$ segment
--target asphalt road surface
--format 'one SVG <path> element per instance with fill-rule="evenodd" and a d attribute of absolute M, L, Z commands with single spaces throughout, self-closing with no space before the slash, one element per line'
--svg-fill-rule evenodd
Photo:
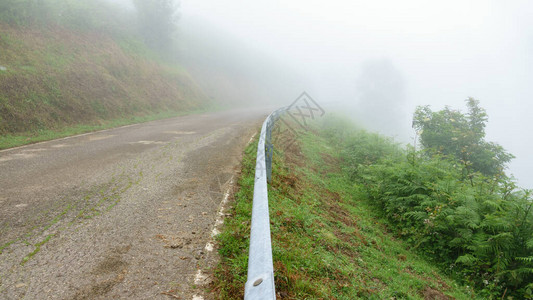
<path fill-rule="evenodd" d="M 267 115 L 266 109 L 248 110 L 244 109 L 187 116 L 135 125 L 0 151 L 0 299 L 190 299 L 213 298 L 203 292 L 202 286 L 209 282 L 209 269 L 216 260 L 216 250 L 212 251 L 213 232 L 220 223 L 220 209 L 228 195 L 232 179 L 238 170 L 244 148 Z"/>

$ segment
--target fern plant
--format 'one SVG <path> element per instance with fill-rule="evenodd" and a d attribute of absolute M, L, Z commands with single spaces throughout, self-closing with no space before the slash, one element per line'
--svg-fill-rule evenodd
<path fill-rule="evenodd" d="M 480 298 L 500 298 L 505 295 L 517 298 L 526 298 L 531 294 L 533 278 L 533 211 L 530 191 L 521 191 L 514 182 L 502 173 L 482 172 L 473 170 L 471 165 L 463 162 L 454 155 L 428 149 L 418 151 L 401 149 L 386 139 L 361 131 L 350 134 L 343 128 L 342 136 L 329 135 L 335 143 L 342 145 L 343 169 L 365 195 L 370 203 L 379 209 L 400 236 L 413 245 L 415 249 L 430 256 L 448 272 L 476 287 Z"/>

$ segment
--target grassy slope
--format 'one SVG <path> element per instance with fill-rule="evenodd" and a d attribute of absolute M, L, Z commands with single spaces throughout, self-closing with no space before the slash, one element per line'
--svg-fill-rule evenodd
<path fill-rule="evenodd" d="M 158 62 L 142 44 L 131 40 L 117 40 L 103 34 L 84 32 L 77 32 L 58 27 L 36 28 L 17 28 L 0 23 L 0 65 L 6 67 L 7 71 L 0 71 L 0 147 L 4 148 L 57 136 L 56 131 L 63 131 L 63 135 L 71 134 L 150 119 L 170 116 L 180 112 L 202 109 L 206 107 L 207 100 L 185 70 L 175 65 Z"/>
<path fill-rule="evenodd" d="M 470 297 L 471 291 L 459 286 L 453 281 L 439 273 L 438 269 L 408 250 L 408 246 L 390 234 L 377 215 L 365 202 L 355 198 L 357 186 L 353 186 L 341 172 L 339 155 L 320 132 L 301 135 L 295 145 L 274 155 L 273 181 L 269 188 L 269 195 L 276 287 L 279 299 L 352 299 L 356 298 L 373 299 L 465 299 Z M 212 288 L 220 299 L 242 299 L 246 275 L 252 195 L 253 191 L 256 143 L 248 147 L 243 162 L 239 186 L 231 212 L 232 217 L 227 219 L 224 231 L 219 237 L 221 262 L 215 271 L 216 278 Z"/>

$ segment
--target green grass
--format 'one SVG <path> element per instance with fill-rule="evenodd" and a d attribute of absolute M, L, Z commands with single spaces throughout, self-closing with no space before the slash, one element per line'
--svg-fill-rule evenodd
<path fill-rule="evenodd" d="M 15 240 L 13 240 L 5 243 L 1 246 L 0 247 L 0 256 L 3 252 L 3 250 L 10 246 L 12 244 L 18 241 L 19 239 Z"/>
<path fill-rule="evenodd" d="M 205 111 L 212 103 L 179 62 L 164 59 L 152 51 L 137 37 L 115 37 L 105 32 L 80 32 L 60 26 L 43 27 L 31 26 L 24 28 L 0 22 L 0 64 L 8 69 L 0 72 L 0 149 L 129 124 L 170 117 L 200 110 Z"/>
<path fill-rule="evenodd" d="M 21 265 L 23 265 L 27 262 L 40 251 L 41 247 L 42 246 L 48 242 L 54 235 L 55 234 L 51 234 L 51 235 L 46 236 L 46 238 L 39 242 L 34 245 L 35 247 L 34 251 L 33 251 L 23 258 Z"/>
<path fill-rule="evenodd" d="M 115 40 L 119 47 L 126 53 L 130 55 L 142 58 L 147 58 L 151 60 L 159 63 L 168 64 L 169 62 L 164 60 L 161 55 L 149 47 L 144 43 L 141 40 L 130 37 L 126 37 Z"/>
<path fill-rule="evenodd" d="M 471 298 L 472 291 L 459 285 L 441 273 L 436 266 L 409 250 L 407 244 L 397 239 L 389 231 L 373 208 L 357 197 L 360 187 L 352 184 L 342 171 L 338 150 L 331 146 L 322 131 L 303 133 L 289 149 L 278 149 L 274 156 L 273 179 L 269 187 L 269 197 L 276 289 L 279 299 L 421 299 L 435 297 L 449 297 L 459 299 Z M 241 176 L 238 182 L 239 188 L 230 212 L 232 217 L 226 219 L 223 231 L 218 237 L 221 261 L 215 270 L 215 280 L 211 288 L 219 299 L 242 299 L 246 276 L 256 148 L 257 141 L 247 148 L 243 159 Z"/>
<path fill-rule="evenodd" d="M 0 136 L 0 150 L 49 140 L 91 132 L 113 128 L 128 125 L 175 117 L 184 115 L 201 113 L 214 110 L 217 108 L 204 108 L 206 109 L 201 109 L 186 111 L 167 111 L 141 116 L 135 116 L 116 119 L 108 121 L 103 121 L 99 124 L 95 125 L 79 125 L 67 126 L 61 129 L 56 130 L 50 129 L 45 129 L 21 134 L 11 135 L 11 134 Z"/>

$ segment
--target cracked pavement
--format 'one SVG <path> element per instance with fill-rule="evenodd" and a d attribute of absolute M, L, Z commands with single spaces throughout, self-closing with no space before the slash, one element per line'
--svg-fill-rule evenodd
<path fill-rule="evenodd" d="M 213 249 L 212 234 L 221 205 L 231 185 L 231 179 L 238 170 L 244 147 L 266 117 L 267 109 L 242 109 L 193 115 L 128 126 L 0 151 L 0 299 L 168 299 L 173 298 L 192 299 L 194 295 L 208 299 L 213 297 L 204 293 L 201 285 L 209 281 L 208 270 L 216 261 L 216 253 Z"/>

